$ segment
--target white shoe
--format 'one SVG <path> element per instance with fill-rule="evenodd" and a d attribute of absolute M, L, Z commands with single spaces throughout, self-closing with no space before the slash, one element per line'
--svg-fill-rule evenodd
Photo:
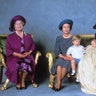
<path fill-rule="evenodd" d="M 76 82 L 79 83 L 79 81 L 80 80 L 76 79 Z"/>
<path fill-rule="evenodd" d="M 72 76 L 75 75 L 75 72 L 72 72 L 71 74 Z"/>
<path fill-rule="evenodd" d="M 77 75 L 76 82 L 77 83 L 79 83 L 79 77 Z"/>

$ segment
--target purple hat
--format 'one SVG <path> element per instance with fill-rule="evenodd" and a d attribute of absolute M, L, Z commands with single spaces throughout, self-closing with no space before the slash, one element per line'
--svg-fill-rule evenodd
<path fill-rule="evenodd" d="M 62 21 L 59 25 L 59 29 L 62 30 L 63 23 L 64 24 L 70 24 L 70 31 L 72 29 L 73 21 L 70 19 L 66 19 Z"/>
<path fill-rule="evenodd" d="M 17 15 L 15 16 L 11 19 L 10 24 L 9 30 L 13 32 L 14 30 L 14 25 L 17 20 L 22 20 L 20 21 L 24 22 L 24 26 L 26 23 L 26 21 L 24 17 L 20 15 Z"/>

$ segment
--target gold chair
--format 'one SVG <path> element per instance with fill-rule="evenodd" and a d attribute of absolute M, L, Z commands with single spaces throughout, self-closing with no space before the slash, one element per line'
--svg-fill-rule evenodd
<path fill-rule="evenodd" d="M 46 53 L 46 57 L 48 58 L 49 72 L 50 74 L 48 87 L 51 88 L 52 88 L 54 84 L 54 80 L 56 76 L 57 75 L 53 76 L 51 73 L 51 71 L 50 71 L 54 63 L 55 59 L 55 55 L 53 51 L 50 51 Z M 85 46 L 85 47 L 90 44 L 91 40 L 94 38 L 94 34 L 84 34 L 80 35 L 81 37 L 81 45 Z M 70 74 L 66 74 L 66 78 L 67 76 L 69 78 L 70 76 Z M 77 77 L 77 73 L 74 77 L 75 79 Z M 69 80 L 70 80 L 71 79 L 69 79 Z"/>
<path fill-rule="evenodd" d="M 53 52 L 51 51 L 46 53 L 46 57 L 48 58 L 48 65 L 49 69 L 48 67 L 49 71 L 50 74 L 48 87 L 51 88 L 52 88 L 54 84 L 54 80 L 56 76 L 52 75 L 51 73 L 51 69 L 55 60 L 55 56 Z"/>
<path fill-rule="evenodd" d="M 9 79 L 6 79 L 3 86 L 2 85 L 1 90 L 6 90 L 7 88 L 8 83 L 10 82 Z M 35 60 L 35 64 L 39 63 L 38 62 L 38 60 L 41 55 L 41 54 L 38 50 L 36 53 Z M 0 52 L 0 60 L 2 60 L 2 64 L 6 69 L 6 65 L 4 61 L 4 57 Z M 32 86 L 36 88 L 37 86 L 38 88 L 38 84 L 36 83 L 32 83 Z M 0 75 L 1 75 L 1 74 L 0 73 Z"/>
<path fill-rule="evenodd" d="M 0 47 L 0 83 L 2 83 L 2 79 L 3 69 L 4 66 L 6 68 L 5 60 L 3 54 L 2 53 L 2 49 Z"/>
<path fill-rule="evenodd" d="M 54 52 L 51 51 L 46 53 L 46 57 L 48 58 L 48 65 L 49 69 L 48 67 L 50 75 L 49 78 L 49 82 L 48 86 L 49 88 L 53 88 L 54 83 L 56 76 L 57 75 L 52 75 L 51 73 L 51 69 L 53 65 L 55 60 L 55 56 Z M 66 77 L 70 78 L 70 74 L 68 73 L 67 72 Z M 75 76 L 74 76 L 75 78 L 77 77 Z"/>

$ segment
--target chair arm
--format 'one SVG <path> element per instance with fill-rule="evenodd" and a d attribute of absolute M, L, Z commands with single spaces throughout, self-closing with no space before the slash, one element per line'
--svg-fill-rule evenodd
<path fill-rule="evenodd" d="M 36 53 L 35 60 L 35 64 L 37 65 L 40 55 L 41 57 L 41 52 L 37 51 Z"/>
<path fill-rule="evenodd" d="M 48 57 L 48 66 L 49 72 L 50 74 L 48 87 L 51 88 L 53 88 L 54 82 L 54 80 L 56 76 L 52 75 L 51 73 L 51 69 L 54 63 L 55 59 L 55 53 L 54 55 L 53 51 L 48 52 L 46 54 L 47 59 Z"/>
<path fill-rule="evenodd" d="M 51 73 L 51 69 L 53 65 L 55 60 L 55 56 L 54 52 L 51 51 L 46 53 L 46 57 L 48 58 L 48 64 L 49 68 L 48 68 L 50 73 Z"/>
<path fill-rule="evenodd" d="M 6 68 L 5 59 L 3 54 L 2 53 L 2 49 L 0 47 L 0 61 L 2 65 L 2 66 Z"/>

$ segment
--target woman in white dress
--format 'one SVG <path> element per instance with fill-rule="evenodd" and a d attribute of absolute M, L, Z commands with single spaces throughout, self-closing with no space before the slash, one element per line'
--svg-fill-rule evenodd
<path fill-rule="evenodd" d="M 79 77 L 81 86 L 81 90 L 85 93 L 89 94 L 93 94 L 96 95 L 96 39 L 94 39 L 91 41 L 91 45 L 87 46 L 85 55 L 84 56 L 81 60 L 79 64 L 79 68 L 78 69 L 79 73 Z"/>

